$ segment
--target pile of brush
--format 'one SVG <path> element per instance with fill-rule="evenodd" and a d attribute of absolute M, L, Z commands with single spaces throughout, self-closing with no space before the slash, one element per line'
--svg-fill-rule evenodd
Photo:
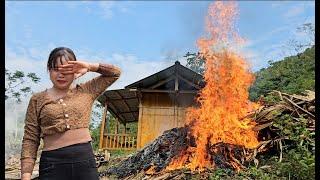
<path fill-rule="evenodd" d="M 308 142 L 311 146 L 311 151 L 314 151 L 315 117 L 315 92 L 306 90 L 302 95 L 298 95 L 294 94 L 292 95 L 278 91 L 273 91 L 269 94 L 277 100 L 272 103 L 266 103 L 257 110 L 251 117 L 256 121 L 257 125 L 254 129 L 259 132 L 259 137 L 260 145 L 257 149 L 261 152 L 265 151 L 269 151 L 272 149 L 276 149 L 276 151 L 279 151 L 280 157 L 279 161 L 281 162 L 282 156 L 283 145 L 285 142 L 287 146 L 293 145 L 295 141 L 300 140 L 300 144 Z M 296 138 L 297 134 L 300 138 Z"/>
<path fill-rule="evenodd" d="M 264 104 L 255 112 L 250 115 L 252 119 L 256 121 L 257 125 L 255 126 L 254 130 L 258 131 L 258 137 L 261 144 L 255 149 L 247 149 L 241 146 L 223 143 L 208 145 L 207 149 L 212 161 L 215 165 L 215 169 L 217 168 L 237 170 L 245 168 L 251 164 L 259 165 L 258 156 L 261 154 L 269 153 L 272 151 L 278 153 L 280 157 L 280 162 L 282 159 L 283 144 L 289 145 L 294 140 L 292 133 L 299 134 L 299 137 L 305 136 L 304 141 L 314 143 L 315 119 L 315 93 L 311 91 L 306 91 L 305 95 L 291 95 L 277 91 L 273 91 L 274 96 L 280 98 L 273 103 Z M 121 179 L 183 179 L 191 176 L 198 172 L 193 172 L 188 169 L 183 169 L 171 171 L 165 170 L 170 162 L 182 152 L 187 152 L 187 147 L 196 147 L 194 139 L 188 136 L 188 132 L 189 126 L 176 128 L 166 131 L 159 137 L 147 146 L 131 156 L 106 170 L 99 173 L 100 177 L 107 176 L 114 176 Z M 201 172 L 202 176 L 205 178 L 214 170 L 209 168 Z M 298 130 L 304 129 L 296 127 L 305 127 L 309 134 L 305 135 Z M 314 152 L 314 145 L 312 149 Z"/>

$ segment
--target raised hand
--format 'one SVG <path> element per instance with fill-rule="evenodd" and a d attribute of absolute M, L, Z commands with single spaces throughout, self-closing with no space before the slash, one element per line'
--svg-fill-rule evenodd
<path fill-rule="evenodd" d="M 58 70 L 62 72 L 60 73 L 67 74 L 72 74 L 72 72 L 75 76 L 74 79 L 76 79 L 82 76 L 89 71 L 90 71 L 90 64 L 86 62 L 82 61 L 68 61 L 68 64 L 63 64 L 58 66 Z"/>

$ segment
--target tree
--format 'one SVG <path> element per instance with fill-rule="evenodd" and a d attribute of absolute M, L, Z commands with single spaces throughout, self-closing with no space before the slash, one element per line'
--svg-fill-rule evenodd
<path fill-rule="evenodd" d="M 296 32 L 301 33 L 303 33 L 307 36 L 306 37 L 304 42 L 294 39 L 289 39 L 285 45 L 284 44 L 284 49 L 286 49 L 293 53 L 288 55 L 298 54 L 299 57 L 299 55 L 304 49 L 312 47 L 315 43 L 315 28 L 314 24 L 310 23 L 305 23 L 298 27 L 297 26 Z"/>
<path fill-rule="evenodd" d="M 89 125 L 90 135 L 91 133 L 93 149 L 96 151 L 97 150 L 99 145 L 100 133 L 101 121 L 103 114 L 104 106 L 103 108 L 102 104 L 97 101 L 95 101 L 93 105 L 92 115 L 91 117 L 91 121 Z"/>
<path fill-rule="evenodd" d="M 187 64 L 186 66 L 192 70 L 202 75 L 204 74 L 205 69 L 204 64 L 205 66 L 205 60 L 203 56 L 198 52 L 199 53 L 193 53 L 187 52 L 187 53 L 184 57 L 188 58 L 187 59 Z"/>
<path fill-rule="evenodd" d="M 278 90 L 286 93 L 293 94 L 301 93 L 305 90 L 315 90 L 315 46 L 311 47 L 312 48 L 307 48 L 304 52 L 294 56 L 285 57 L 282 61 L 272 62 L 268 68 L 261 69 L 261 70 L 255 73 L 256 77 L 256 80 L 250 89 L 250 100 L 257 100 L 261 95 L 265 96 L 268 93 L 273 90 Z"/>
<path fill-rule="evenodd" d="M 30 82 L 35 84 L 39 82 L 40 82 L 40 78 L 34 73 L 28 73 L 26 76 L 25 73 L 22 71 L 17 70 L 14 72 L 10 72 L 10 70 L 6 69 L 5 70 L 6 81 L 5 92 L 5 100 L 7 100 L 9 98 L 14 98 L 18 103 L 21 102 L 21 95 L 26 95 L 30 93 L 32 93 L 31 86 Z"/>

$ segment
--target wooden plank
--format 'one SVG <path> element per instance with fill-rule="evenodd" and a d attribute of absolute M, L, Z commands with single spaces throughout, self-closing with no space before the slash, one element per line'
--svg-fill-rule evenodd
<path fill-rule="evenodd" d="M 116 148 L 119 148 L 119 135 L 116 136 L 117 140 L 115 141 L 117 141 L 116 146 Z"/>
<path fill-rule="evenodd" d="M 132 137 L 133 141 L 132 139 L 132 148 L 133 148 L 137 147 L 134 145 L 136 144 L 135 141 L 135 137 Z"/>
<path fill-rule="evenodd" d="M 188 80 L 177 74 L 177 77 L 185 82 L 191 86 L 192 86 L 199 90 L 202 89 L 199 85 L 196 84 L 191 82 Z"/>
<path fill-rule="evenodd" d="M 137 149 L 140 149 L 141 137 L 141 127 L 142 119 L 143 107 L 140 99 L 139 110 L 138 126 L 137 141 Z"/>
<path fill-rule="evenodd" d="M 127 112 L 120 112 L 117 114 L 123 114 L 134 113 L 138 113 L 138 111 L 129 111 Z"/>
<path fill-rule="evenodd" d="M 119 136 L 119 147 L 121 150 L 122 146 L 122 137 L 124 136 L 120 135 Z"/>
<path fill-rule="evenodd" d="M 176 73 L 175 80 L 175 91 L 178 91 L 179 87 L 179 83 L 177 74 Z"/>
<path fill-rule="evenodd" d="M 165 90 L 149 89 L 140 89 L 141 92 L 145 92 L 160 93 L 176 93 L 176 91 L 174 90 Z M 197 94 L 198 92 L 199 91 L 191 90 L 180 90 L 179 93 L 181 94 L 185 94 L 183 93 L 188 94 Z"/>
<path fill-rule="evenodd" d="M 122 148 L 122 137 L 124 136 L 120 135 L 119 136 L 119 148 Z"/>
<path fill-rule="evenodd" d="M 121 138 L 121 148 L 125 148 L 123 147 L 124 139 L 125 135 L 122 135 Z"/>
<path fill-rule="evenodd" d="M 128 136 L 127 139 L 128 144 L 127 147 L 130 148 L 131 148 L 131 136 Z"/>
<path fill-rule="evenodd" d="M 128 100 L 137 99 L 137 97 L 133 97 L 131 98 L 113 98 L 115 99 L 109 98 L 108 100 L 109 102 L 114 101 L 119 101 Z"/>
<path fill-rule="evenodd" d="M 150 89 L 153 89 L 158 87 L 174 79 L 175 77 L 176 76 L 172 76 L 164 80 L 159 81 L 158 83 L 150 87 Z"/>
<path fill-rule="evenodd" d="M 125 138 L 124 141 L 125 143 L 124 148 L 127 148 L 127 136 L 123 137 Z"/>
<path fill-rule="evenodd" d="M 105 124 L 107 112 L 107 101 L 105 101 L 105 107 L 102 118 L 102 123 L 100 128 L 100 132 L 99 145 L 99 149 L 100 149 L 104 148 L 102 147 L 103 143 L 103 137 L 104 139 L 103 133 L 104 135 Z"/>

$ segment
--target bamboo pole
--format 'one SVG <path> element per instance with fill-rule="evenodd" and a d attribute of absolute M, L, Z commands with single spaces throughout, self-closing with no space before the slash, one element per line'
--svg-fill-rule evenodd
<path fill-rule="evenodd" d="M 102 119 L 100 130 L 100 133 L 99 146 L 100 151 L 103 147 L 102 148 L 103 144 L 104 134 L 105 124 L 107 117 L 106 119 L 107 111 L 107 99 L 105 102 L 105 106 L 103 114 Z"/>

